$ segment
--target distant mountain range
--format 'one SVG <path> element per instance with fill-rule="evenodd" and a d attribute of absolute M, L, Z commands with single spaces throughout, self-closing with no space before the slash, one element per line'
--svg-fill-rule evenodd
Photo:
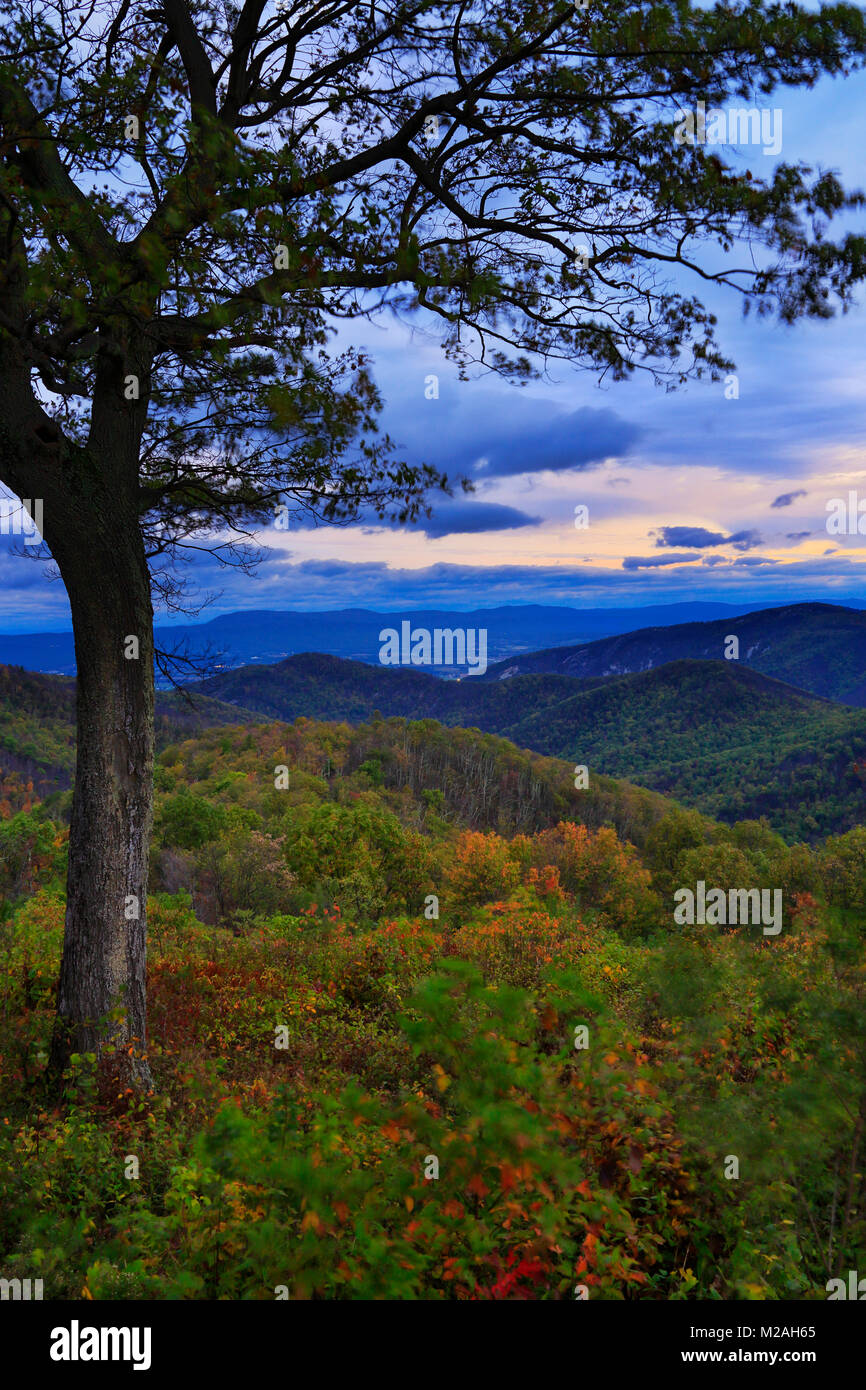
<path fill-rule="evenodd" d="M 159 696 L 160 745 L 220 724 L 305 717 L 358 724 L 395 716 L 481 730 L 508 739 L 521 748 L 588 766 L 590 774 L 624 778 L 727 821 L 765 816 L 786 838 L 815 840 L 866 822 L 866 709 L 851 707 L 866 702 L 866 615 L 855 609 L 807 603 L 706 622 L 642 630 L 576 647 L 544 650 L 501 663 L 485 676 L 443 681 L 425 671 L 373 665 L 319 653 L 299 654 L 269 666 L 252 665 L 228 670 L 188 688 L 194 709 L 179 695 Z M 0 669 L 0 773 L 34 771 L 43 787 L 68 785 L 72 764 L 73 682 Z M 740 639 L 740 660 L 723 660 L 725 642 L 733 634 Z"/>
<path fill-rule="evenodd" d="M 535 651 L 489 667 L 483 679 L 495 681 L 531 673 L 555 673 L 580 678 L 605 677 L 649 670 L 669 662 L 684 659 L 724 659 L 727 638 L 733 634 L 739 641 L 738 663 L 808 691 L 849 705 L 866 706 L 866 613 L 858 609 L 822 603 L 808 603 L 754 611 L 747 615 L 667 626 L 646 627 L 577 646 Z"/>
<path fill-rule="evenodd" d="M 209 653 L 215 669 L 246 664 L 271 664 L 292 655 L 315 651 L 378 665 L 381 630 L 410 621 L 415 628 L 485 628 L 488 635 L 488 662 L 498 662 L 546 647 L 569 646 L 632 630 L 636 620 L 648 626 L 703 622 L 751 613 L 756 605 L 731 606 L 721 603 L 691 602 L 641 608 L 581 609 L 532 605 L 493 608 L 468 612 L 452 610 L 419 610 L 386 612 L 358 609 L 320 612 L 252 610 L 226 614 L 202 623 L 157 628 L 157 644 L 166 651 L 181 647 L 193 653 Z M 67 675 L 76 674 L 72 632 L 0 634 L 0 662 L 36 671 Z M 433 673 L 439 675 L 459 674 L 446 666 Z"/>

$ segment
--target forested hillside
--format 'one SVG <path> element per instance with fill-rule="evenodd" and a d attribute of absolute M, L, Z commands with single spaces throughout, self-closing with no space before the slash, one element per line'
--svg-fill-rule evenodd
<path fill-rule="evenodd" d="M 822 697 L 857 706 L 866 706 L 866 614 L 859 610 L 827 603 L 802 603 L 714 621 L 678 624 L 670 627 L 648 627 L 569 648 L 559 647 L 512 658 L 490 667 L 482 679 L 497 680 L 520 674 L 556 672 L 582 678 L 641 672 L 680 659 L 723 659 L 729 635 L 739 638 L 739 662 L 762 673 Z"/>
<path fill-rule="evenodd" d="M 158 695 L 158 747 L 207 727 L 269 719 L 293 720 L 313 712 L 316 718 L 358 724 L 377 716 L 428 720 L 497 734 L 522 747 L 588 767 L 591 788 L 600 775 L 621 778 L 663 793 L 723 821 L 764 817 L 789 841 L 817 839 L 852 828 L 866 819 L 866 713 L 815 697 L 729 661 L 683 661 L 631 676 L 579 679 L 559 674 L 529 674 L 489 684 L 475 679 L 447 682 L 422 672 L 378 667 L 309 653 L 269 667 L 241 667 L 181 692 Z M 73 681 L 0 667 L 0 801 L 10 810 L 26 808 L 34 798 L 69 788 L 74 764 Z"/>
<path fill-rule="evenodd" d="M 13 1279 L 36 1267 L 51 1299 L 240 1298 L 570 1299 L 823 1299 L 834 1271 L 854 1268 L 866 1237 L 857 1117 L 866 1094 L 862 921 L 866 910 L 866 832 L 793 848 L 758 821 L 724 826 L 648 792 L 598 776 L 578 791 L 571 764 L 523 752 L 496 736 L 396 718 L 359 726 L 300 721 L 214 729 L 164 747 L 158 760 L 149 921 L 150 1060 L 157 1089 L 144 1097 L 118 1085 L 115 1059 L 75 1056 L 60 1098 L 41 1089 L 62 934 L 66 836 L 63 798 L 0 821 L 0 1093 L 1 1277 Z M 696 881 L 781 894 L 781 930 L 674 924 L 672 894 Z"/>
<path fill-rule="evenodd" d="M 765 816 L 788 840 L 813 839 L 852 828 L 866 818 L 866 712 L 821 699 L 732 661 L 678 661 L 636 675 L 581 678 L 560 674 L 524 674 L 493 682 L 479 680 L 443 681 L 420 671 L 379 668 L 308 653 L 270 667 L 246 667 L 202 682 L 201 691 L 222 701 L 237 702 L 268 717 L 288 719 L 313 711 L 317 717 L 358 722 L 379 714 L 434 718 L 448 725 L 470 726 L 497 733 L 521 746 L 572 760 L 596 772 L 623 778 L 663 791 L 724 821 Z"/>
<path fill-rule="evenodd" d="M 614 776 L 626 776 L 726 822 L 763 816 L 790 841 L 815 839 L 851 828 L 866 821 L 866 712 L 823 701 L 729 662 L 676 661 L 646 673 L 602 681 L 503 730 L 516 743 L 586 763 Z"/>
<path fill-rule="evenodd" d="M 29 807 L 34 800 L 71 787 L 75 764 L 75 682 L 68 678 L 29 672 L 16 667 L 0 666 L 0 814 Z M 158 748 L 179 736 L 217 725 L 251 722 L 256 715 L 202 695 L 193 701 L 181 692 L 157 694 L 155 722 Z"/>

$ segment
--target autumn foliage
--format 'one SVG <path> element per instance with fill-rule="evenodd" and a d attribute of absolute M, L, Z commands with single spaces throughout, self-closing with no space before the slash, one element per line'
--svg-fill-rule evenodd
<path fill-rule="evenodd" d="M 412 749 L 397 721 L 380 729 L 378 752 L 326 726 L 222 731 L 165 751 L 159 766 L 149 958 L 150 1058 L 159 1089 L 142 1097 L 122 1085 L 113 1058 L 75 1057 L 61 1097 L 40 1091 L 62 935 L 65 825 L 38 806 L 0 824 L 2 1018 L 0 1022 L 0 1274 L 38 1270 L 53 1298 L 376 1298 L 498 1301 L 552 1299 L 823 1298 L 829 1260 L 848 1268 L 865 1236 L 859 1201 L 857 1113 L 864 1087 L 862 839 L 854 834 L 817 851 L 787 846 L 762 825 L 727 826 L 660 813 L 642 848 L 626 842 L 613 827 L 560 818 L 533 830 L 465 823 L 446 787 L 436 796 L 413 775 Z M 771 941 L 751 929 L 673 928 L 668 891 L 671 876 L 727 864 L 785 886 L 785 932 Z M 289 759 L 297 770 L 285 796 L 274 792 L 271 768 Z M 725 1176 L 729 1156 L 738 1156 L 739 1179 Z"/>

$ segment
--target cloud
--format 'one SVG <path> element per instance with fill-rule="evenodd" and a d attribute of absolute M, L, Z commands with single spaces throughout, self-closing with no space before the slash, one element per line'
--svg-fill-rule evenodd
<path fill-rule="evenodd" d="M 703 556 L 703 566 L 731 570 L 738 568 L 758 568 L 764 566 L 778 565 L 779 561 L 773 558 L 750 556 L 742 556 L 736 559 L 724 556 Z"/>
<path fill-rule="evenodd" d="M 403 399 L 389 412 L 386 426 L 401 453 L 412 462 L 424 461 L 448 473 L 450 477 L 465 475 L 479 481 L 552 471 L 556 473 L 593 468 L 612 458 L 620 458 L 630 453 L 645 434 L 644 427 L 621 417 L 615 410 L 585 406 L 564 412 L 547 398 L 522 396 L 515 390 L 501 394 L 476 389 L 472 392 L 425 404 Z"/>
<path fill-rule="evenodd" d="M 802 532 L 790 533 L 786 533 L 786 538 L 793 541 L 801 540 L 807 538 L 812 534 L 808 531 L 800 531 Z"/>
<path fill-rule="evenodd" d="M 771 508 L 783 508 L 791 505 L 795 499 L 807 495 L 806 489 L 799 489 L 789 493 L 785 493 L 778 495 L 771 504 Z"/>
<path fill-rule="evenodd" d="M 321 559 L 291 562 L 274 553 L 252 579 L 242 574 L 225 576 L 220 601 L 203 616 L 245 608 L 326 610 L 363 607 L 375 609 L 422 608 L 472 609 L 531 603 L 584 607 L 701 600 L 705 599 L 762 604 L 824 600 L 861 606 L 866 563 L 842 553 L 828 560 L 817 557 L 773 565 L 739 567 L 721 556 L 667 553 L 650 555 L 651 568 L 644 567 L 641 557 L 632 557 L 628 568 L 586 564 L 556 565 L 441 563 L 414 569 L 377 561 Z M 722 563 L 710 568 L 692 562 L 717 557 Z"/>
<path fill-rule="evenodd" d="M 431 500 L 433 509 L 430 517 L 420 516 L 413 522 L 382 521 L 371 511 L 360 514 L 355 524 L 365 528 L 366 533 L 372 534 L 389 529 L 395 531 L 409 530 L 424 534 L 431 540 L 453 535 L 467 535 L 516 529 L 541 524 L 542 518 L 505 504 L 465 500 L 439 501 L 434 496 Z M 290 530 L 299 531 L 322 529 L 325 524 L 299 512 L 291 517 Z"/>
<path fill-rule="evenodd" d="M 422 532 L 429 538 L 434 539 L 456 534 L 474 534 L 515 529 L 539 524 L 542 519 L 510 506 L 494 503 L 463 501 L 435 504 L 431 518 L 420 517 L 407 528 Z"/>
<path fill-rule="evenodd" d="M 44 574 L 46 563 L 50 565 L 51 561 L 40 561 L 26 552 L 20 538 L 12 538 L 20 546 L 22 550 L 4 554 L 4 549 L 0 546 L 0 588 L 5 596 L 12 589 L 50 592 L 55 588 L 61 587 L 55 585 L 47 586 Z"/>
<path fill-rule="evenodd" d="M 623 570 L 634 570 L 656 568 L 700 560 L 700 555 L 692 553 L 678 553 L 667 556 L 656 556 L 646 557 L 628 556 L 623 559 L 622 566 Z"/>
<path fill-rule="evenodd" d="M 717 532 L 711 532 L 705 528 L 684 526 L 668 526 L 649 533 L 651 535 L 657 535 L 656 546 L 660 548 L 669 547 L 688 546 L 702 548 L 729 545 L 738 550 L 749 550 L 762 543 L 762 538 L 756 530 L 743 530 L 727 535 Z"/>
<path fill-rule="evenodd" d="M 727 539 L 726 543 L 730 544 L 735 549 L 741 551 L 750 550 L 763 543 L 762 538 L 756 530 L 752 529 L 744 529 L 730 535 Z"/>
<path fill-rule="evenodd" d="M 551 412 L 548 404 L 538 401 L 534 410 L 518 420 L 509 412 L 507 428 L 491 419 L 487 429 L 487 437 L 477 440 L 478 452 L 470 462 L 469 474 L 476 478 L 496 478 L 546 471 L 561 472 L 592 467 L 611 457 L 618 457 L 628 453 L 643 435 L 643 428 L 623 419 L 610 409 L 598 410 L 587 407 L 565 414 Z"/>
<path fill-rule="evenodd" d="M 762 606 L 821 600 L 861 607 L 866 563 L 845 553 L 770 565 L 733 563 L 717 553 L 656 554 L 649 557 L 631 557 L 627 567 L 592 564 L 512 564 L 441 563 L 412 569 L 377 561 L 330 558 L 297 560 L 273 550 L 254 575 L 218 569 L 214 564 L 190 566 L 190 576 L 217 598 L 197 621 L 205 621 L 219 614 L 244 610 L 285 610 L 328 611 L 360 607 L 383 611 L 403 609 L 488 609 L 505 605 L 546 604 L 576 608 L 623 606 L 635 609 L 635 628 L 641 625 L 641 605 L 707 600 Z M 68 607 L 62 584 L 37 583 L 43 567 L 17 561 L 18 575 L 6 574 L 10 583 L 4 595 L 8 608 L 0 623 L 4 631 L 68 630 Z M 18 585 L 32 574 L 33 588 L 25 589 Z M 171 622 L 187 621 L 174 615 Z"/>

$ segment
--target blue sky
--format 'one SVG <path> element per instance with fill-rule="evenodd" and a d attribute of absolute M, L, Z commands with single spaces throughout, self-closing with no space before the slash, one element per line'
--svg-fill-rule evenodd
<path fill-rule="evenodd" d="M 191 570 L 200 592 L 220 595 L 201 617 L 241 608 L 472 607 L 505 603 L 548 603 L 590 608 L 711 598 L 739 603 L 865 599 L 866 536 L 828 534 L 827 503 L 854 490 L 866 501 L 866 306 L 830 321 L 783 328 L 769 321 L 742 320 L 736 296 L 714 292 L 706 300 L 717 313 L 719 342 L 737 364 L 739 399 L 726 399 L 724 383 L 699 383 L 669 394 L 642 379 L 600 387 L 593 377 L 561 365 L 548 379 L 517 388 L 490 376 L 461 382 L 431 335 L 388 321 L 358 324 L 342 339 L 369 348 L 386 405 L 382 423 L 410 459 L 473 478 L 477 491 L 439 504 L 431 521 L 408 530 L 373 526 L 270 529 L 258 536 L 268 555 L 253 577 L 227 572 L 205 560 Z M 784 112 L 783 160 L 804 160 L 839 170 L 848 186 L 866 186 L 863 129 L 866 77 L 859 75 L 805 92 L 782 92 L 761 101 Z M 69 627 L 63 586 L 46 578 L 44 565 L 17 557 L 20 541 L 0 535 L 0 631 Z M 774 161 L 757 151 L 747 161 L 763 173 Z M 424 394 L 431 373 L 439 377 L 438 400 Z M 575 508 L 588 508 L 588 526 L 575 527 Z"/>

